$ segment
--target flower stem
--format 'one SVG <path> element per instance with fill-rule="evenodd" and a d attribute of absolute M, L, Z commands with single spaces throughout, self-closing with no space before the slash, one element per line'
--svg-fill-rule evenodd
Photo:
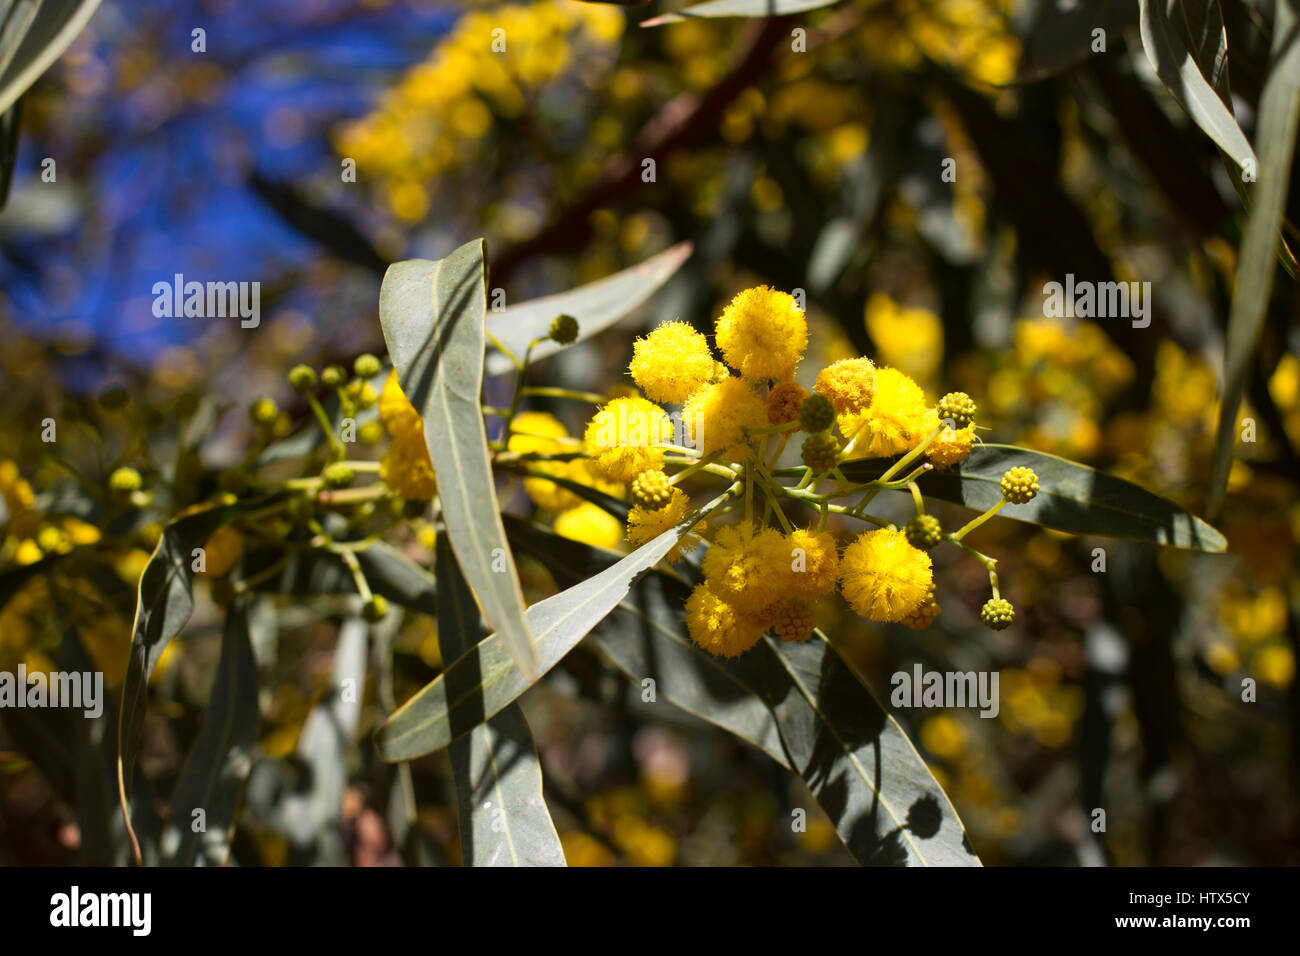
<path fill-rule="evenodd" d="M 968 534 L 979 527 L 1000 511 L 1008 503 L 1004 497 L 980 515 L 973 519 L 950 536 L 953 541 L 959 542 Z"/>

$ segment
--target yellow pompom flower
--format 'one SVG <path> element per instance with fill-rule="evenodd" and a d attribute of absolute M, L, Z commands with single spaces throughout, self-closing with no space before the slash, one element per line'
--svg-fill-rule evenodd
<path fill-rule="evenodd" d="M 784 425 L 795 421 L 798 417 L 800 408 L 804 400 L 809 397 L 809 392 L 796 382 L 781 382 L 771 389 L 766 402 L 768 424 L 773 425 Z"/>
<path fill-rule="evenodd" d="M 975 426 L 973 422 L 965 427 L 957 429 L 944 427 L 926 449 L 926 453 L 930 461 L 937 467 L 944 468 L 955 464 L 965 459 L 972 450 L 975 437 Z M 926 435 L 939 426 L 938 413 L 932 410 L 924 430 Z"/>
<path fill-rule="evenodd" d="M 781 592 L 791 576 L 791 552 L 785 538 L 773 528 L 756 530 L 752 522 L 745 521 L 735 526 L 723 526 L 717 533 L 703 560 L 702 566 L 706 581 L 717 596 L 745 613 L 757 614 L 769 609 L 785 596 Z"/>
<path fill-rule="evenodd" d="M 861 412 L 840 415 L 837 420 L 842 433 L 850 440 L 858 436 L 849 458 L 885 457 L 910 451 L 928 434 L 929 414 L 921 388 L 908 376 L 894 368 L 878 368 L 875 378 L 875 394 L 869 407 Z"/>
<path fill-rule="evenodd" d="M 632 377 L 649 398 L 657 402 L 680 404 L 694 391 L 709 381 L 713 375 L 715 362 L 704 335 L 683 321 L 672 321 L 659 326 L 646 337 L 637 339 L 633 346 L 634 354 L 629 367 Z"/>
<path fill-rule="evenodd" d="M 668 504 L 664 507 L 653 511 L 637 506 L 630 509 L 628 517 L 627 539 L 635 547 L 641 546 L 682 522 L 690 510 L 690 502 L 688 496 L 678 488 L 674 487 Z M 669 564 L 673 564 L 699 544 L 699 536 L 692 533 L 684 534 L 676 547 L 665 556 L 664 561 Z"/>
<path fill-rule="evenodd" d="M 589 457 L 589 466 L 595 475 L 617 482 L 628 482 L 643 471 L 660 469 L 663 463 L 663 449 L 657 445 L 673 442 L 673 423 L 658 405 L 639 397 L 620 397 L 613 400 L 599 410 L 588 424 L 584 436 L 584 447 Z"/>
<path fill-rule="evenodd" d="M 909 617 L 930 601 L 933 591 L 933 575 L 930 556 L 911 545 L 902 531 L 891 528 L 882 528 L 863 533 L 845 549 L 840 566 L 841 587 L 844 597 L 858 614 L 878 622 L 900 622 Z"/>
<path fill-rule="evenodd" d="M 436 478 L 421 426 L 418 431 L 395 434 L 387 451 L 380 462 L 380 476 L 389 487 L 407 500 L 417 501 L 431 499 L 437 490 Z"/>
<path fill-rule="evenodd" d="M 764 285 L 744 290 L 736 295 L 716 322 L 716 338 L 727 364 L 749 379 L 789 379 L 807 347 L 808 342 L 806 318 L 793 297 Z"/>
<path fill-rule="evenodd" d="M 576 449 L 560 442 L 569 435 L 563 424 L 550 413 L 527 411 L 516 415 L 511 424 L 512 433 L 508 441 L 508 450 L 522 454 L 555 454 Z M 540 508 L 556 513 L 577 507 L 583 500 L 572 492 L 545 478 L 525 477 L 524 490 Z M 527 466 L 530 471 L 575 480 L 574 475 L 586 472 L 585 463 L 579 462 L 583 467 L 579 470 L 571 468 L 572 461 L 531 461 Z"/>
<path fill-rule="evenodd" d="M 558 535 L 593 546 L 612 550 L 617 548 L 622 538 L 623 528 L 619 520 L 594 503 L 585 501 L 559 515 L 555 520 L 554 529 Z"/>
<path fill-rule="evenodd" d="M 21 477 L 17 464 L 10 460 L 0 461 L 0 493 L 10 514 L 18 513 L 31 508 L 34 502 L 34 495 L 31 485 Z"/>
<path fill-rule="evenodd" d="M 819 373 L 813 389 L 828 399 L 838 415 L 860 413 L 871 405 L 875 394 L 877 369 L 869 358 L 860 357 L 840 360 L 825 368 Z"/>
<path fill-rule="evenodd" d="M 789 559 L 789 593 L 796 597 L 811 600 L 830 592 L 835 588 L 839 573 L 839 557 L 835 539 L 832 534 L 808 529 L 796 529 L 785 538 Z"/>
<path fill-rule="evenodd" d="M 395 439 L 410 437 L 417 434 L 423 436 L 423 418 L 410 402 L 401 387 L 396 370 L 392 370 L 386 380 L 378 401 L 378 409 L 380 417 L 389 434 Z"/>
<path fill-rule="evenodd" d="M 736 657 L 753 647 L 761 638 L 768 622 L 763 616 L 747 613 L 721 599 L 708 584 L 700 584 L 693 590 L 686 604 L 688 632 L 693 642 L 715 656 Z"/>
<path fill-rule="evenodd" d="M 745 380 L 729 377 L 698 390 L 689 397 L 683 408 L 683 418 L 687 425 L 694 446 L 703 457 L 723 449 L 723 457 L 729 461 L 741 460 L 751 455 L 753 450 L 748 443 L 747 430 L 767 427 L 767 407 L 761 396 Z"/>
<path fill-rule="evenodd" d="M 243 553 L 245 540 L 243 534 L 229 525 L 223 525 L 210 536 L 204 545 L 204 569 L 198 572 L 201 576 L 216 577 L 224 576 L 234 565 Z"/>

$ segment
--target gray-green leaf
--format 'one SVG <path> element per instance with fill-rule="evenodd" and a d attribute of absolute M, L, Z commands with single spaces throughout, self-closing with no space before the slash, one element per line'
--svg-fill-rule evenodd
<path fill-rule="evenodd" d="M 924 495 L 963 505 L 975 511 L 983 511 L 1001 499 L 1000 479 L 1012 467 L 1031 467 L 1039 477 L 1040 491 L 1032 501 L 1022 505 L 1007 505 L 999 515 L 1070 533 L 1122 538 L 1218 553 L 1227 549 L 1226 539 L 1215 528 L 1183 508 L 1128 481 L 1056 456 L 1008 445 L 986 444 L 975 447 L 966 459 L 949 472 L 931 473 L 918 481 Z M 849 461 L 841 469 L 851 481 L 867 481 L 879 476 L 891 462 L 887 459 Z"/>
<path fill-rule="evenodd" d="M 1274 285 L 1274 256 L 1277 234 L 1284 217 L 1300 111 L 1300 38 L 1296 37 L 1300 20 L 1293 0 L 1278 0 L 1275 13 L 1273 63 L 1261 93 L 1257 136 L 1263 157 L 1244 234 L 1228 323 L 1223 391 L 1210 486 L 1209 515 L 1217 515 L 1226 491 L 1236 438 L 1238 412 Z"/>
<path fill-rule="evenodd" d="M 147 708 L 148 680 L 167 645 L 183 628 L 193 611 L 192 579 L 192 550 L 203 545 L 215 530 L 238 512 L 235 507 L 218 507 L 184 515 L 171 523 L 164 531 L 140 578 L 131 647 L 123 687 L 118 728 L 118 789 L 123 811 L 129 822 L 130 793 L 137 750 Z"/>
<path fill-rule="evenodd" d="M 1227 37 L 1215 0 L 1140 0 L 1140 35 L 1146 55 L 1161 81 L 1205 133 L 1241 167 L 1256 160 L 1255 153 L 1233 114 L 1226 78 Z"/>
<path fill-rule="evenodd" d="M 642 26 L 649 27 L 678 22 L 694 18 L 783 16 L 807 12 L 834 4 L 840 0 L 710 0 L 677 12 L 664 14 L 644 22 Z"/>
<path fill-rule="evenodd" d="M 514 561 L 505 541 L 480 402 L 483 375 L 486 307 L 484 243 L 482 239 L 465 244 L 441 261 L 409 260 L 391 265 L 383 280 L 380 297 L 380 324 L 404 393 L 423 417 L 425 438 L 438 480 L 443 515 L 454 552 L 486 618 L 521 671 L 536 676 L 538 657 L 524 612 L 524 601 Z"/>
<path fill-rule="evenodd" d="M 376 731 L 376 742 L 383 757 L 390 762 L 411 759 L 442 749 L 512 703 L 535 682 L 522 673 L 506 651 L 500 636 L 494 634 L 473 646 L 392 714 Z M 696 514 L 657 537 L 592 578 L 536 604 L 528 609 L 528 620 L 537 637 L 542 674 L 556 665 L 591 629 L 620 603 L 634 583 L 678 544 L 680 537 L 727 499 L 722 495 Z"/>
<path fill-rule="evenodd" d="M 616 323 L 643 303 L 669 279 L 689 257 L 692 251 L 692 243 L 682 242 L 634 266 L 607 277 L 566 292 L 527 301 L 490 315 L 487 320 L 487 330 L 495 340 L 521 359 L 531 341 L 548 336 L 552 321 L 560 314 L 575 316 L 579 325 L 578 342 L 587 339 Z M 500 351 L 491 351 L 487 357 L 487 372 L 493 375 L 508 372 L 515 367 L 510 358 Z M 565 347 L 549 339 L 533 347 L 529 361 L 539 360 Z"/>
<path fill-rule="evenodd" d="M 560 840 L 544 800 L 541 768 L 531 731 L 518 704 L 511 704 L 466 736 L 450 743 L 450 758 L 456 788 L 463 862 L 472 866 L 565 866 Z M 436 576 L 439 582 L 438 639 L 441 653 L 448 659 L 457 659 L 483 638 L 482 619 L 445 538 L 439 540 L 436 549 Z"/>
<path fill-rule="evenodd" d="M 258 722 L 258 680 L 243 602 L 229 608 L 223 632 L 220 657 L 202 728 L 180 772 L 162 835 L 163 864 L 224 866 L 229 855 L 241 792 L 251 767 Z M 196 831 L 195 811 L 202 811 L 202 827 Z"/>
<path fill-rule="evenodd" d="M 0 112 L 6 111 L 54 62 L 82 30 L 99 5 L 99 0 L 10 0 L 0 19 Z"/>

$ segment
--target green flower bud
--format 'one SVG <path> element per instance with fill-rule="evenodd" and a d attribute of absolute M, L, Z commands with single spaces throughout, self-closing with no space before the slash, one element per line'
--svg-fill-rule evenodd
<path fill-rule="evenodd" d="M 291 369 L 288 375 L 288 381 L 292 389 L 299 394 L 306 394 L 314 389 L 317 383 L 317 376 L 315 370 L 306 364 L 298 364 Z"/>
<path fill-rule="evenodd" d="M 382 369 L 382 365 L 379 359 L 372 354 L 365 353 L 355 359 L 353 368 L 356 376 L 363 379 L 371 379 L 378 375 Z"/>
<path fill-rule="evenodd" d="M 372 595 L 363 608 L 363 616 L 366 621 L 373 623 L 380 621 L 388 614 L 388 600 L 381 595 Z"/>
<path fill-rule="evenodd" d="M 1001 598 L 990 598 L 982 607 L 980 614 L 982 622 L 988 627 L 994 630 L 1003 630 L 1012 624 L 1015 619 L 1014 609 L 1010 602 Z"/>
<path fill-rule="evenodd" d="M 914 547 L 924 551 L 928 551 L 942 541 L 942 529 L 939 520 L 931 515 L 916 515 L 905 527 L 904 532 L 909 543 Z"/>
<path fill-rule="evenodd" d="M 322 472 L 322 476 L 327 487 L 336 489 L 345 488 L 351 485 L 355 478 L 355 473 L 352 467 L 342 462 L 334 462 L 327 465 Z"/>
<path fill-rule="evenodd" d="M 556 317 L 553 321 L 550 328 L 550 338 L 561 345 L 567 345 L 576 341 L 579 333 L 579 326 L 576 318 L 570 315 L 563 314 Z"/>
<path fill-rule="evenodd" d="M 109 487 L 115 494 L 126 495 L 139 490 L 143 484 L 142 476 L 136 469 L 129 467 L 120 467 L 111 474 L 109 480 Z"/>
<path fill-rule="evenodd" d="M 822 432 L 827 430 L 835 423 L 835 414 L 833 405 L 826 397 L 818 393 L 813 393 L 801 403 L 798 414 L 798 419 L 801 430 L 811 433 Z"/>
<path fill-rule="evenodd" d="M 275 421 L 279 411 L 278 407 L 274 400 L 268 397 L 264 397 L 253 402 L 249 409 L 250 418 L 256 424 L 262 426 L 269 426 Z"/>

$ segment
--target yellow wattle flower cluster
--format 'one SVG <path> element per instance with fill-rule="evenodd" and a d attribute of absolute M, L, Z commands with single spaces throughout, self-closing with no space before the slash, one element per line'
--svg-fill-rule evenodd
<path fill-rule="evenodd" d="M 30 483 L 22 477 L 17 464 L 9 459 L 0 462 L 0 500 L 3 500 L 5 513 L 0 519 L 4 533 L 0 535 L 0 567 L 11 561 L 18 565 L 34 564 L 46 556 L 71 552 L 74 547 L 98 543 L 102 535 L 98 527 L 70 515 L 42 515 L 35 507 L 35 495 Z"/>
<path fill-rule="evenodd" d="M 615 497 L 623 496 L 623 486 L 600 477 L 585 458 L 574 458 L 570 460 L 538 460 L 527 463 L 529 471 L 549 477 L 525 476 L 524 491 L 539 508 L 555 515 L 554 528 L 557 534 L 595 546 L 612 549 L 618 546 L 623 534 L 622 524 L 606 511 L 552 480 L 558 478 L 596 489 Z M 580 443 L 570 437 L 563 423 L 548 412 L 523 411 L 513 417 L 507 447 L 509 451 L 524 454 L 554 455 L 579 451 Z"/>
<path fill-rule="evenodd" d="M 705 336 L 681 320 L 663 324 L 636 342 L 629 372 L 645 395 L 621 395 L 599 409 L 586 428 L 583 443 L 590 469 L 597 475 L 634 486 L 627 538 L 636 547 L 685 522 L 692 508 L 688 497 L 662 469 L 666 466 L 711 473 L 745 483 L 745 520 L 704 532 L 712 541 L 702 561 L 703 580 L 687 602 L 687 626 L 693 641 L 713 654 L 731 657 L 750 649 L 767 630 L 786 641 L 805 641 L 813 634 L 814 602 L 838 589 L 856 612 L 874 621 L 926 628 L 937 616 L 931 560 L 924 550 L 943 538 L 933 518 L 903 532 L 892 526 L 866 532 L 849 544 L 841 559 L 835 537 L 826 530 L 826 510 L 817 530 L 792 528 L 776 499 L 782 495 L 823 502 L 806 486 L 850 458 L 928 455 L 911 468 L 950 467 L 968 456 L 975 442 L 975 403 L 964 393 L 952 392 L 932 407 L 918 384 L 905 373 L 863 357 L 840 360 L 818 373 L 812 394 L 792 379 L 808 343 L 806 319 L 792 296 L 763 285 L 739 292 L 716 321 L 716 340 L 725 366 L 718 362 Z M 778 489 L 770 472 L 787 441 L 805 431 L 801 456 L 809 471 L 799 488 Z M 671 419 L 657 402 L 680 404 L 690 450 L 673 440 Z M 696 545 L 698 538 L 688 533 L 666 558 L 671 564 Z M 762 516 L 750 506 L 755 491 L 769 497 Z M 583 526 L 586 535 L 609 534 L 592 523 Z M 769 463 L 771 439 L 781 444 Z M 779 519 L 785 531 L 767 523 Z"/>
<path fill-rule="evenodd" d="M 430 183 L 462 168 L 473 168 L 482 141 L 499 118 L 508 121 L 521 116 L 580 61 L 588 72 L 613 63 L 625 22 L 622 13 L 613 7 L 541 0 L 530 3 L 512 3 L 464 13 L 426 60 L 409 70 L 401 82 L 387 93 L 374 111 L 340 129 L 334 140 L 340 156 L 353 159 L 369 180 L 383 182 L 392 214 L 407 221 L 420 221 L 428 212 L 432 198 Z"/>
<path fill-rule="evenodd" d="M 436 478 L 425 440 L 423 418 L 405 396 L 395 370 L 388 376 L 378 401 L 379 415 L 391 438 L 390 446 L 380 463 L 380 474 L 385 483 L 405 499 L 414 501 L 431 499 L 437 490 Z"/>
<path fill-rule="evenodd" d="M 902 622 L 931 602 L 934 586 L 931 560 L 928 555 L 911 545 L 903 532 L 893 528 L 880 528 L 862 534 L 846 548 L 841 561 L 841 581 L 844 597 L 857 613 L 874 621 L 894 623 Z"/>
<path fill-rule="evenodd" d="M 841 432 L 846 436 L 859 436 L 849 458 L 885 457 L 907 452 L 916 447 L 928 434 L 926 427 L 932 420 L 921 388 L 907 375 L 893 368 L 878 368 L 875 375 L 875 392 L 869 406 L 862 410 L 842 412 L 837 419 Z"/>
<path fill-rule="evenodd" d="M 687 604 L 687 627 L 693 641 L 715 655 L 734 657 L 754 646 L 766 630 L 773 629 L 785 640 L 804 641 L 812 634 L 811 602 L 835 590 L 839 568 L 839 557 L 834 537 L 827 532 L 797 529 L 786 535 L 773 528 L 758 528 L 749 520 L 735 526 L 720 527 L 702 563 L 705 581 L 695 588 Z"/>
<path fill-rule="evenodd" d="M 661 407 L 641 397 L 619 397 L 600 408 L 589 423 L 584 434 L 584 447 L 589 457 L 589 466 L 595 474 L 610 481 L 629 482 L 642 472 L 662 468 L 664 452 L 662 445 L 672 443 L 674 425 Z"/>

